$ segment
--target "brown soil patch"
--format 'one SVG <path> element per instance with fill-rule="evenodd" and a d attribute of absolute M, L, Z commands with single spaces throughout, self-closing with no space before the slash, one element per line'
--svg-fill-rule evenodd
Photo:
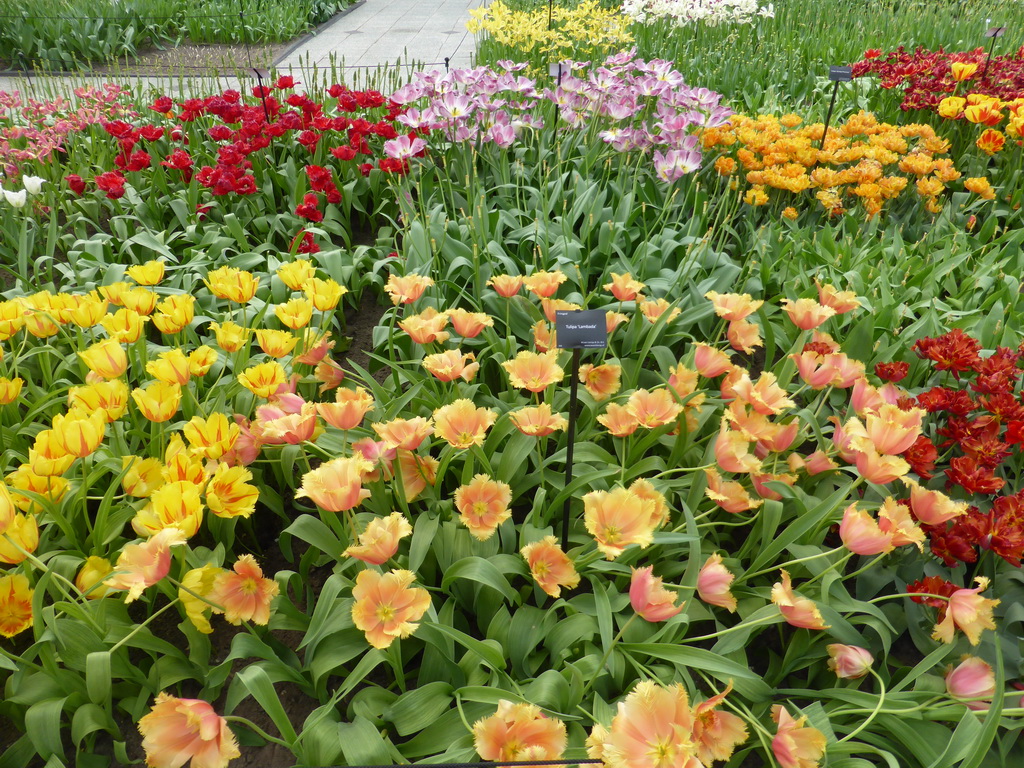
<path fill-rule="evenodd" d="M 135 59 L 126 58 L 109 64 L 97 65 L 93 72 L 100 74 L 123 75 L 230 75 L 253 68 L 269 69 L 277 58 L 292 45 L 293 41 L 275 44 L 198 44 L 187 41 L 175 48 L 161 49 L 153 47 L 141 49 Z"/>

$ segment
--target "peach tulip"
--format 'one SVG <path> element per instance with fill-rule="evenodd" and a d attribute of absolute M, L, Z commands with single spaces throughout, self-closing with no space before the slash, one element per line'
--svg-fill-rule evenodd
<path fill-rule="evenodd" d="M 303 475 L 301 487 L 295 493 L 296 498 L 304 497 L 310 499 L 321 509 L 332 512 L 345 511 L 361 505 L 363 501 L 372 494 L 361 487 L 362 475 L 373 470 L 373 465 L 364 459 L 360 453 L 354 456 L 334 459 Z"/>
<path fill-rule="evenodd" d="M 839 678 L 846 679 L 856 679 L 865 676 L 871 668 L 874 659 L 870 651 L 862 647 L 839 644 L 828 644 L 826 649 L 830 657 L 828 663 L 829 668 L 834 671 Z"/>
<path fill-rule="evenodd" d="M 703 602 L 725 608 L 731 613 L 735 613 L 737 608 L 737 601 L 731 593 L 730 588 L 735 576 L 724 566 L 722 557 L 718 553 L 714 553 L 708 557 L 699 572 L 696 587 L 698 596 Z"/>
<path fill-rule="evenodd" d="M 573 589 L 579 584 L 580 578 L 571 559 L 562 550 L 554 536 L 547 536 L 539 541 L 528 544 L 522 548 L 521 555 L 525 559 L 533 577 L 538 586 L 551 597 L 558 598 L 561 593 L 561 588 Z"/>
<path fill-rule="evenodd" d="M 1001 601 L 982 597 L 979 593 L 988 588 L 989 580 L 985 577 L 974 577 L 978 587 L 971 589 L 965 588 L 956 590 L 950 597 L 943 617 L 933 630 L 932 638 L 947 643 L 953 643 L 956 628 L 962 630 L 972 645 L 978 645 L 983 629 L 996 629 L 993 617 L 993 609 Z"/>
<path fill-rule="evenodd" d="M 162 692 L 157 697 L 149 713 L 139 720 L 138 729 L 143 737 L 142 746 L 145 752 L 147 765 L 153 768 L 180 768 L 188 760 L 192 768 L 224 768 L 231 760 L 240 756 L 237 740 L 223 717 L 218 716 L 210 704 L 202 700 L 177 698 Z"/>
<path fill-rule="evenodd" d="M 431 603 L 430 595 L 426 590 L 409 586 L 415 581 L 415 574 L 407 570 L 396 570 L 381 574 L 372 570 L 359 571 L 352 593 L 353 597 L 352 616 L 355 626 L 365 633 L 367 640 L 374 648 L 381 649 L 388 648 L 395 639 L 409 637 L 417 628 L 419 619 L 425 614 Z"/>
<path fill-rule="evenodd" d="M 979 711 L 988 709 L 988 705 L 996 690 L 996 680 L 991 666 L 979 657 L 964 655 L 959 665 L 948 670 L 945 676 L 946 689 L 950 696 L 958 699 L 973 700 L 965 702 L 968 708 Z"/>
<path fill-rule="evenodd" d="M 793 592 L 790 576 L 785 570 L 781 570 L 781 582 L 774 583 L 771 595 L 772 602 L 778 606 L 783 617 L 788 623 L 796 627 L 817 630 L 821 630 L 829 628 L 824 622 L 820 612 L 814 602 L 809 599 L 798 596 Z"/>
<path fill-rule="evenodd" d="M 653 565 L 638 569 L 632 569 L 632 575 L 629 592 L 631 605 L 634 611 L 649 623 L 664 621 L 678 614 L 684 608 L 684 603 L 676 604 L 676 594 L 665 589 L 662 585 L 662 577 L 653 577 Z"/>
<path fill-rule="evenodd" d="M 772 705 L 772 717 L 778 725 L 777 733 L 772 741 L 772 751 L 781 768 L 816 768 L 824 754 L 827 742 L 825 736 L 821 731 L 805 725 L 807 719 L 804 715 L 795 720 L 782 705 Z"/>
<path fill-rule="evenodd" d="M 478 720 L 473 726 L 474 747 L 482 759 L 489 761 L 553 760 L 561 757 L 567 745 L 567 734 L 565 725 L 559 719 L 546 717 L 537 706 L 525 703 L 517 703 L 501 699 L 494 715 Z"/>

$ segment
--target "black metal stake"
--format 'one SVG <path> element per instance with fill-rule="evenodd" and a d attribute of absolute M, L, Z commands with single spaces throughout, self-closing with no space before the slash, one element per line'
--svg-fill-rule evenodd
<path fill-rule="evenodd" d="M 992 55 L 994 48 L 995 41 L 997 36 L 993 34 L 990 40 L 989 48 L 986 59 L 985 64 L 983 68 L 982 74 L 980 79 L 984 79 L 987 75 L 987 71 Z"/>
<path fill-rule="evenodd" d="M 549 32 L 552 28 L 553 22 L 553 0 L 549 0 L 549 9 L 548 28 Z"/>
<path fill-rule="evenodd" d="M 568 488 L 572 480 L 575 431 L 577 414 L 580 359 L 580 348 L 574 348 L 572 357 L 569 410 L 567 433 L 567 446 L 565 487 Z M 568 495 L 563 503 L 562 536 L 561 542 L 563 551 L 568 551 L 569 536 L 571 495 Z"/>
<path fill-rule="evenodd" d="M 445 57 L 444 60 L 444 64 L 446 73 L 450 72 L 449 71 L 449 67 L 450 57 Z"/>
<path fill-rule="evenodd" d="M 839 85 L 839 81 L 838 80 L 834 82 L 834 87 L 824 124 L 823 131 L 819 146 L 819 149 L 823 151 L 827 135 L 827 132 L 832 114 L 836 103 Z"/>

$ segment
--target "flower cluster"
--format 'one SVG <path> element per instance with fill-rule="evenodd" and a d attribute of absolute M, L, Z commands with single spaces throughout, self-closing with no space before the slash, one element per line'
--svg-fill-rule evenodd
<path fill-rule="evenodd" d="M 928 110 L 938 112 L 941 101 L 955 93 L 962 96 L 972 94 L 993 97 L 1007 103 L 1024 96 L 1024 47 L 1009 55 L 999 55 L 989 58 L 983 48 L 962 52 L 931 51 L 918 46 L 912 53 L 901 47 L 886 54 L 876 50 L 867 52 L 865 59 L 853 65 L 853 77 L 877 75 L 883 88 L 890 89 L 902 87 L 905 95 L 901 106 L 902 110 Z"/>
<path fill-rule="evenodd" d="M 667 183 L 699 168 L 701 160 L 696 131 L 722 125 L 733 112 L 721 105 L 721 95 L 705 89 L 686 86 L 681 73 L 668 61 L 635 59 L 632 51 L 608 58 L 602 66 L 590 69 L 578 62 L 563 62 L 565 74 L 556 88 L 541 88 L 536 80 L 519 74 L 526 65 L 510 63 L 497 70 L 485 67 L 448 72 L 417 73 L 412 82 L 391 96 L 392 100 L 410 107 L 397 120 L 412 129 L 433 131 L 453 142 L 484 142 L 503 148 L 526 142 L 534 130 L 543 128 L 553 107 L 557 112 L 557 124 L 562 130 L 577 133 L 596 131 L 601 140 L 619 152 L 653 149 L 654 172 Z"/>
<path fill-rule="evenodd" d="M 17 176 L 21 163 L 45 161 L 54 153 L 62 150 L 67 139 L 91 125 L 134 115 L 134 109 L 125 102 L 128 91 L 117 85 L 108 83 L 99 88 L 86 86 L 74 89 L 75 103 L 59 97 L 49 101 L 23 100 L 19 92 L 0 91 L 0 170 L 9 177 Z"/>
<path fill-rule="evenodd" d="M 471 33 L 486 32 L 495 42 L 513 49 L 521 56 L 526 57 L 535 52 L 547 60 L 557 60 L 581 56 L 603 56 L 619 50 L 634 40 L 628 29 L 630 21 L 615 10 L 602 7 L 596 0 L 586 0 L 572 7 L 555 5 L 549 15 L 548 7 L 532 11 L 511 10 L 502 0 L 496 0 L 488 5 L 468 10 L 471 18 L 466 25 Z"/>
<path fill-rule="evenodd" d="M 919 407 L 927 412 L 928 435 L 922 435 L 903 455 L 924 483 L 937 476 L 944 476 L 946 490 L 957 497 L 956 501 L 914 483 L 910 485 L 910 510 L 924 525 L 932 551 L 951 567 L 959 562 L 976 563 L 979 549 L 989 550 L 1018 568 L 1024 556 L 1024 494 L 1009 487 L 1001 469 L 1012 465 L 1019 455 L 1018 446 L 1024 442 L 1024 400 L 1019 390 L 1022 374 L 1021 351 L 1002 347 L 983 357 L 980 342 L 957 328 L 941 336 L 921 338 L 912 349 L 934 369 L 952 376 L 954 384 L 930 387 L 914 396 L 904 395 L 898 402 L 901 408 Z M 883 370 L 879 374 L 895 379 L 891 371 Z"/>
<path fill-rule="evenodd" d="M 650 23 L 658 19 L 667 19 L 678 25 L 702 23 L 711 26 L 723 24 L 749 24 L 759 17 L 774 18 L 774 4 L 760 5 L 758 0 L 623 0 L 622 12 L 639 23 Z"/>
<path fill-rule="evenodd" d="M 916 193 L 931 213 L 941 211 L 943 194 L 956 183 L 985 200 L 996 196 L 986 177 L 960 180 L 962 175 L 948 156 L 950 142 L 936 135 L 931 127 L 922 123 L 897 126 L 878 122 L 873 114 L 860 112 L 834 128 L 830 127 L 823 147 L 819 147 L 824 127 L 821 123 L 805 125 L 798 115 L 748 117 L 734 114 L 729 125 L 707 130 L 701 135 L 704 149 L 720 148 L 723 153 L 714 163 L 715 171 L 726 178 L 742 173 L 750 186 L 743 198 L 750 206 L 764 206 L 775 200 L 808 204 L 812 195 L 829 216 L 839 216 L 855 206 L 869 218 L 879 214 L 888 203 L 905 193 Z M 781 215 L 792 220 L 800 215 L 797 207 L 788 204 Z"/>

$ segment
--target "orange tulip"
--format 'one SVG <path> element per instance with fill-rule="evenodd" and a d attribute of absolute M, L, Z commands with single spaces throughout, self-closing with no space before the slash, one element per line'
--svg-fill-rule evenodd
<path fill-rule="evenodd" d="M 703 343 L 698 342 L 694 345 L 694 364 L 699 374 L 707 378 L 714 378 L 730 370 L 733 366 L 729 354 Z"/>
<path fill-rule="evenodd" d="M 620 325 L 624 323 L 628 323 L 630 318 L 625 314 L 617 312 L 607 311 L 606 314 L 606 333 L 610 336 L 616 329 Z"/>
<path fill-rule="evenodd" d="M 598 416 L 597 420 L 615 437 L 625 437 L 633 433 L 639 426 L 639 422 L 634 414 L 628 407 L 610 403 L 607 407 L 606 412 Z"/>
<path fill-rule="evenodd" d="M 265 578 L 253 555 L 246 554 L 239 556 L 231 571 L 223 571 L 216 576 L 211 594 L 211 601 L 222 608 L 226 621 L 237 626 L 243 621 L 250 621 L 258 625 L 266 625 L 269 621 L 271 600 L 279 593 L 279 586 L 275 581 Z"/>
<path fill-rule="evenodd" d="M 787 298 L 781 301 L 782 307 L 794 324 L 802 330 L 811 330 L 821 325 L 837 313 L 834 309 L 819 303 L 812 299 L 805 298 L 792 301 Z"/>
<path fill-rule="evenodd" d="M 790 454 L 787 458 L 787 462 L 791 471 L 795 472 L 801 470 L 805 470 L 811 476 L 837 468 L 837 464 L 823 451 L 819 450 L 806 457 L 796 453 Z"/>
<path fill-rule="evenodd" d="M 748 294 L 736 294 L 732 293 L 720 294 L 714 291 L 710 291 L 703 296 L 712 302 L 715 313 L 720 317 L 730 322 L 741 321 L 759 309 L 763 304 L 763 300 L 755 300 Z"/>
<path fill-rule="evenodd" d="M 373 470 L 373 465 L 358 454 L 352 457 L 339 458 L 325 463 L 316 469 L 306 473 L 303 477 L 301 486 L 295 494 L 296 498 L 304 497 L 310 499 L 321 509 L 332 512 L 339 512 L 348 510 L 358 506 L 372 494 L 361 486 L 363 474 Z"/>
<path fill-rule="evenodd" d="M 494 423 L 498 414 L 493 410 L 476 407 L 470 399 L 459 399 L 434 411 L 435 433 L 455 448 L 465 449 L 475 445 L 482 445 L 488 430 Z"/>
<path fill-rule="evenodd" d="M 877 522 L 867 512 L 857 509 L 856 504 L 850 504 L 845 511 L 839 529 L 840 536 L 845 546 L 853 553 L 865 556 L 871 556 L 889 552 L 894 549 L 892 536 L 882 531 Z"/>
<path fill-rule="evenodd" d="M 730 588 L 735 577 L 724 565 L 721 556 L 717 553 L 713 553 L 705 562 L 699 572 L 696 586 L 698 596 L 703 602 L 725 608 L 731 613 L 735 613 L 737 608 L 737 602 L 731 593 Z"/>
<path fill-rule="evenodd" d="M 790 576 L 785 570 L 781 570 L 782 581 L 773 585 L 771 596 L 772 602 L 778 606 L 783 617 L 788 623 L 796 627 L 819 630 L 827 629 L 830 625 L 825 625 L 820 612 L 814 602 L 806 598 L 798 596 L 793 592 Z"/>
<path fill-rule="evenodd" d="M 537 585 L 548 595 L 555 598 L 560 597 L 562 587 L 573 589 L 579 584 L 580 578 L 571 559 L 562 550 L 554 536 L 547 536 L 541 540 L 522 547 L 521 554 L 526 562 Z"/>
<path fill-rule="evenodd" d="M 656 323 L 666 312 L 670 308 L 671 304 L 663 298 L 658 299 L 642 301 L 639 306 L 641 312 L 650 323 Z M 664 320 L 666 324 L 672 322 L 681 312 L 680 307 L 673 307 Z"/>
<path fill-rule="evenodd" d="M 448 318 L 447 314 L 438 312 L 433 307 L 429 307 L 417 315 L 410 315 L 398 322 L 398 326 L 417 344 L 425 344 L 433 342 L 442 343 L 448 339 L 450 334 L 443 330 L 447 324 Z"/>
<path fill-rule="evenodd" d="M 645 284 L 634 280 L 631 273 L 619 274 L 611 273 L 612 281 L 603 286 L 606 291 L 610 291 L 617 300 L 621 301 L 631 301 L 635 299 L 645 286 Z"/>
<path fill-rule="evenodd" d="M 763 346 L 763 342 L 760 335 L 760 326 L 755 323 L 751 323 L 744 320 L 730 321 L 727 330 L 727 338 L 732 348 L 751 355 L 756 347 Z"/>
<path fill-rule="evenodd" d="M 922 523 L 926 525 L 942 525 L 968 512 L 968 502 L 956 502 L 941 492 L 926 489 L 910 478 L 905 477 L 901 480 L 910 490 L 910 503 L 915 517 Z"/>
<path fill-rule="evenodd" d="M 237 741 L 225 719 L 217 715 L 209 703 L 195 699 L 181 699 L 161 692 L 156 698 L 150 712 L 139 720 L 138 728 L 143 737 L 142 746 L 145 752 L 147 765 L 162 768 L 179 767 L 191 759 L 191 768 L 225 768 L 229 761 L 240 756 Z"/>
<path fill-rule="evenodd" d="M 696 748 L 696 755 L 701 765 L 709 766 L 715 761 L 728 761 L 737 747 L 747 739 L 747 731 L 742 719 L 733 713 L 717 711 L 717 706 L 722 703 L 732 688 L 731 682 L 725 690 L 701 703 L 694 708 L 693 740 Z"/>
<path fill-rule="evenodd" d="M 445 311 L 455 332 L 465 338 L 474 338 L 480 334 L 484 328 L 493 327 L 494 321 L 488 314 L 479 312 L 471 312 L 460 308 L 456 308 Z"/>
<path fill-rule="evenodd" d="M 567 278 L 565 274 L 558 270 L 549 272 L 542 270 L 523 278 L 523 283 L 529 291 L 540 298 L 548 298 L 554 295 L 558 288 Z"/>
<path fill-rule="evenodd" d="M 382 565 L 397 553 L 400 540 L 413 532 L 412 527 L 402 514 L 394 512 L 384 518 L 375 517 L 359 536 L 359 544 L 349 546 L 343 554 L 373 565 Z"/>
<path fill-rule="evenodd" d="M 772 741 L 772 751 L 781 768 L 816 768 L 825 752 L 827 742 L 824 734 L 817 729 L 804 725 L 807 719 L 804 715 L 797 719 L 792 718 L 783 705 L 772 705 L 772 718 L 778 725 L 778 730 Z"/>
<path fill-rule="evenodd" d="M 665 589 L 662 585 L 662 577 L 653 577 L 653 565 L 638 569 L 631 569 L 632 574 L 629 593 L 631 605 L 634 611 L 648 622 L 658 622 L 667 620 L 682 611 L 685 603 L 675 604 L 677 595 Z"/>
<path fill-rule="evenodd" d="M 509 507 L 512 497 L 511 487 L 506 483 L 494 480 L 485 474 L 476 474 L 470 483 L 460 486 L 454 493 L 454 503 L 460 514 L 460 519 L 474 537 L 482 541 L 489 539 L 500 525 L 512 516 Z"/>
<path fill-rule="evenodd" d="M 473 726 L 474 746 L 481 758 L 488 761 L 553 760 L 562 756 L 567 744 L 567 734 L 565 725 L 559 719 L 546 717 L 537 706 L 525 703 L 515 703 L 501 698 L 494 715 L 478 720 Z"/>
<path fill-rule="evenodd" d="M 564 378 L 565 372 L 558 364 L 558 350 L 551 350 L 543 353 L 536 353 L 528 351 L 520 351 L 513 360 L 502 362 L 502 367 L 508 372 L 511 385 L 518 388 L 525 388 L 532 392 L 541 392 L 552 384 L 559 382 Z"/>
<path fill-rule="evenodd" d="M 156 583 L 166 576 L 170 568 L 171 558 L 170 547 L 184 544 L 187 538 L 179 528 L 169 527 L 158 532 L 142 544 L 131 544 L 124 547 L 115 565 L 115 574 L 106 580 L 107 587 L 112 590 L 128 590 L 125 603 L 130 603 L 139 597 L 146 588 Z"/>
<path fill-rule="evenodd" d="M 532 327 L 534 344 L 539 353 L 543 353 L 557 349 L 557 339 L 555 330 L 548 325 L 544 320 L 540 320 Z"/>
<path fill-rule="evenodd" d="M 659 389 L 652 391 L 644 389 L 637 389 L 630 395 L 626 408 L 640 426 L 649 429 L 653 429 L 673 422 L 683 410 L 682 405 L 678 404 L 669 389 Z"/>
<path fill-rule="evenodd" d="M 714 450 L 717 464 L 724 471 L 736 473 L 755 473 L 760 471 L 761 463 L 756 456 L 750 453 L 750 444 L 741 433 L 728 429 L 727 421 L 723 419 Z"/>
<path fill-rule="evenodd" d="M 439 461 L 429 456 L 422 456 L 406 450 L 398 450 L 397 454 L 398 458 L 401 483 L 406 501 L 411 503 L 424 491 L 428 484 L 432 486 L 436 483 L 436 474 L 439 467 Z"/>
<path fill-rule="evenodd" d="M 989 128 L 982 132 L 976 142 L 976 146 L 990 156 L 1002 150 L 1005 144 L 1005 137 L 1002 132 Z M 972 109 L 972 107 L 968 107 L 968 111 Z"/>
<path fill-rule="evenodd" d="M 494 276 L 487 281 L 487 285 L 491 287 L 501 296 L 505 298 L 510 298 L 518 293 L 522 288 L 524 281 L 524 277 L 504 274 Z"/>
<path fill-rule="evenodd" d="M 843 314 L 858 308 L 862 305 L 853 291 L 838 291 L 833 285 L 829 284 L 822 285 L 816 282 L 819 299 L 819 303 L 835 310 L 835 314 Z"/>
<path fill-rule="evenodd" d="M 368 412 L 374 409 L 374 397 L 362 386 L 354 389 L 340 388 L 336 391 L 336 398 L 334 403 L 321 403 L 316 406 L 318 414 L 329 424 L 337 429 L 346 430 L 354 429 L 360 425 Z"/>
<path fill-rule="evenodd" d="M 403 304 L 409 304 L 421 297 L 426 288 L 435 284 L 431 278 L 415 274 L 400 276 L 391 274 L 384 289 L 388 294 L 394 305 Z"/>
<path fill-rule="evenodd" d="M 750 496 L 741 483 L 734 481 L 724 481 L 715 468 L 704 469 L 707 480 L 707 486 L 705 490 L 705 495 L 726 511 L 734 514 L 755 509 L 763 504 L 763 500 L 756 500 Z"/>
<path fill-rule="evenodd" d="M 422 366 L 439 380 L 443 382 L 450 382 L 456 379 L 460 378 L 468 382 L 474 379 L 479 368 L 479 364 L 475 363 L 475 355 L 471 353 L 463 353 L 459 350 L 446 350 L 445 352 L 428 355 L 422 361 Z"/>
<path fill-rule="evenodd" d="M 765 372 L 760 375 L 756 384 L 752 382 L 748 374 L 744 372 L 733 386 L 734 396 L 740 400 L 749 404 L 756 412 L 766 415 L 778 415 L 787 409 L 795 407 L 795 403 L 789 398 L 785 390 L 778 386 L 776 376 L 770 372 Z"/>
<path fill-rule="evenodd" d="M 433 434 L 434 428 L 432 420 L 421 417 L 415 417 L 411 419 L 394 419 L 386 423 L 375 423 L 371 425 L 379 437 L 390 447 L 410 451 L 414 451 L 422 444 L 423 440 Z"/>
<path fill-rule="evenodd" d="M 510 413 L 510 419 L 519 431 L 528 436 L 540 437 L 549 435 L 558 430 L 565 430 L 568 425 L 567 420 L 559 414 L 553 414 L 549 403 L 543 403 L 538 406 L 524 407 Z"/>
<path fill-rule="evenodd" d="M 985 577 L 974 577 L 978 586 L 972 589 L 966 588 L 956 590 L 950 597 L 944 612 L 940 611 L 940 622 L 934 626 L 932 638 L 947 643 L 953 642 L 956 629 L 961 629 L 972 645 L 978 645 L 984 629 L 996 630 L 993 618 L 993 610 L 1001 601 L 982 597 L 978 594 L 988 588 L 989 580 Z"/>
<path fill-rule="evenodd" d="M 549 323 L 556 323 L 557 311 L 576 311 L 582 309 L 580 305 L 556 298 L 541 298 L 542 310 Z"/>
<path fill-rule="evenodd" d="M 602 401 L 617 393 L 621 385 L 621 366 L 614 364 L 604 364 L 596 366 L 589 364 L 583 364 L 579 370 L 579 379 L 596 402 Z"/>
<path fill-rule="evenodd" d="M 893 455 L 902 453 L 912 446 L 921 432 L 923 418 L 926 413 L 922 408 L 912 408 L 906 411 L 887 403 L 880 406 L 876 413 L 868 413 L 864 422 L 867 435 L 879 453 Z"/>
<path fill-rule="evenodd" d="M 904 459 L 894 456 L 881 454 L 874 448 L 874 444 L 867 438 L 853 438 L 852 442 L 855 453 L 855 463 L 859 472 L 863 478 L 869 482 L 880 485 L 884 485 L 902 477 L 910 471 L 910 466 Z"/>
<path fill-rule="evenodd" d="M 652 500 L 642 498 L 626 488 L 616 487 L 609 491 L 592 491 L 583 496 L 585 511 L 584 520 L 587 531 L 595 538 L 599 550 L 610 560 L 614 559 L 624 551 L 628 545 L 637 544 L 643 549 L 653 542 L 654 516 L 657 507 Z"/>
<path fill-rule="evenodd" d="M 410 637 L 418 626 L 417 621 L 425 614 L 431 603 L 429 594 L 426 590 L 410 587 L 415 579 L 415 574 L 407 570 L 394 570 L 383 575 L 371 570 L 359 571 L 352 593 L 355 600 L 352 609 L 352 616 L 355 626 L 366 634 L 367 641 L 375 648 L 381 649 L 388 648 L 396 638 Z"/>
<path fill-rule="evenodd" d="M 685 688 L 679 683 L 664 687 L 653 681 L 646 680 L 638 683 L 620 704 L 608 730 L 595 728 L 587 742 L 589 755 L 599 755 L 607 768 L 696 768 L 696 746 L 693 741 L 694 717 Z"/>

